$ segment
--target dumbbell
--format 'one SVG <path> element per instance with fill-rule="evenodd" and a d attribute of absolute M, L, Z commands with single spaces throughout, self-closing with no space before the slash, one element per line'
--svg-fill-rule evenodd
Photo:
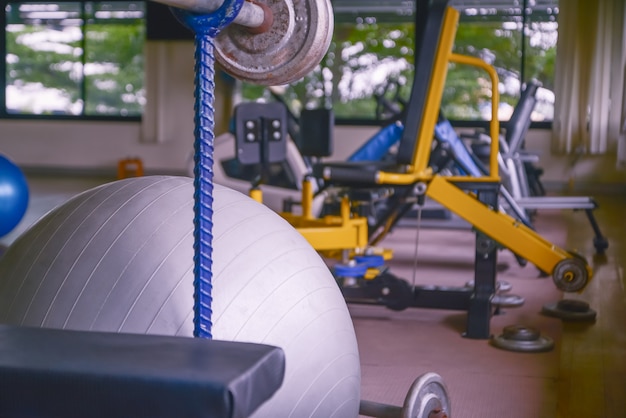
<path fill-rule="evenodd" d="M 451 407 L 445 385 L 441 377 L 437 373 L 430 372 L 422 375 L 415 380 L 411 386 L 408 392 L 402 407 L 374 402 L 361 399 L 359 415 L 380 418 L 451 418 Z"/>
<path fill-rule="evenodd" d="M 313 70 L 325 55 L 331 42 L 334 28 L 334 21 L 332 7 L 329 0 L 256 0 L 253 2 L 245 1 L 231 24 L 222 30 L 215 38 L 215 59 L 227 73 L 240 80 L 263 85 L 276 85 L 289 84 L 302 78 Z M 196 13 L 212 13 L 222 6 L 224 0 L 153 0 L 167 5 Z"/>

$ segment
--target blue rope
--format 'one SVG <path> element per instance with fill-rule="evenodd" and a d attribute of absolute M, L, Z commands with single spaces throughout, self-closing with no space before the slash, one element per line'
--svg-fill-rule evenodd
<path fill-rule="evenodd" d="M 199 14 L 172 8 L 174 15 L 195 33 L 195 107 L 194 179 L 194 337 L 212 338 L 211 330 L 212 278 L 212 229 L 214 128 L 214 77 L 214 40 L 221 30 L 233 21 L 241 9 L 244 0 L 226 0 L 219 9 L 209 14 Z"/>

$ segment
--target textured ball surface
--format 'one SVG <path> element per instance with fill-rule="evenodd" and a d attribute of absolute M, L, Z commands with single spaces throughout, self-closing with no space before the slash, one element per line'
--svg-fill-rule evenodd
<path fill-rule="evenodd" d="M 193 325 L 193 180 L 185 177 L 151 176 L 122 180 L 100 186 L 80 194 L 47 214 L 14 242 L 0 260 L 0 323 L 85 330 L 192 336 Z M 213 196 L 213 339 L 262 343 L 282 347 L 286 357 L 286 375 L 282 388 L 255 413 L 254 417 L 357 417 L 360 398 L 360 366 L 355 333 L 344 299 L 324 262 L 300 234 L 278 215 L 239 192 L 215 185 Z"/>

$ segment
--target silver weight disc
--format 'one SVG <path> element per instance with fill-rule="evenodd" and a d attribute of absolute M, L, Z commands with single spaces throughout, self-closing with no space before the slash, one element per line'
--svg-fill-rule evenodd
<path fill-rule="evenodd" d="M 574 256 L 573 258 L 569 258 L 559 261 L 554 269 L 552 276 L 554 282 L 557 288 L 565 292 L 576 292 L 582 290 L 587 285 L 589 278 L 586 262 L 581 256 Z"/>
<path fill-rule="evenodd" d="M 558 318 L 567 321 L 582 321 L 580 322 L 589 321 L 595 321 L 596 317 L 596 311 L 590 308 L 587 302 L 569 299 L 564 299 L 554 303 L 545 304 L 542 308 L 541 313 L 547 316 Z"/>
<path fill-rule="evenodd" d="M 446 387 L 441 377 L 437 373 L 429 372 L 422 375 L 415 380 L 408 392 L 404 402 L 401 418 L 451 418 L 451 406 Z"/>
<path fill-rule="evenodd" d="M 242 25 L 230 24 L 216 37 L 215 48 L 215 58 L 225 71 L 236 78 L 252 83 L 270 86 L 288 84 L 297 81 L 312 71 L 326 54 L 332 38 L 334 27 L 334 17 L 330 0 L 257 0 L 256 4 L 263 4 L 272 11 L 273 20 L 270 28 L 266 32 L 255 34 Z"/>
<path fill-rule="evenodd" d="M 526 341 L 534 341 L 541 337 L 539 330 L 535 328 L 521 325 L 512 325 L 504 327 L 502 335 L 505 339 L 509 340 Z"/>
<path fill-rule="evenodd" d="M 491 301 L 492 305 L 496 306 L 505 307 L 520 307 L 525 303 L 525 299 L 521 296 L 509 294 L 497 294 L 493 296 Z"/>
<path fill-rule="evenodd" d="M 512 290 L 513 285 L 509 282 L 497 280 L 496 283 L 495 288 L 496 286 L 496 291 L 501 292 L 507 292 L 511 290 Z M 471 280 L 465 283 L 465 287 L 470 288 L 474 288 L 475 286 L 475 280 Z"/>
<path fill-rule="evenodd" d="M 511 291 L 513 286 L 512 285 L 510 282 L 502 281 L 497 281 L 496 284 L 496 290 L 500 292 L 507 292 Z"/>
<path fill-rule="evenodd" d="M 554 341 L 549 337 L 541 335 L 539 331 L 532 327 L 528 327 L 523 325 L 512 325 L 504 328 L 503 333 L 499 336 L 491 338 L 490 343 L 495 347 L 510 351 L 523 352 L 546 352 L 554 349 Z"/>

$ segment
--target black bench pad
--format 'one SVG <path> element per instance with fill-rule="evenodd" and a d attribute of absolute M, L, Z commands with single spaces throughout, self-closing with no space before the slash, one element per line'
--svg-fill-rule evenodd
<path fill-rule="evenodd" d="M 282 349 L 265 345 L 194 338 L 70 331 L 0 325 L 0 418 L 86 418 L 147 417 L 154 418 L 247 417 L 275 393 L 283 382 L 285 361 Z"/>

